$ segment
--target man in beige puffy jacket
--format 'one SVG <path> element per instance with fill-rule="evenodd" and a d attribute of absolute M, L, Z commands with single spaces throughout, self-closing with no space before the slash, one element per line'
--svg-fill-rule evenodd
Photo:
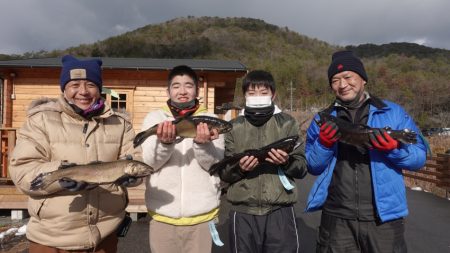
<path fill-rule="evenodd" d="M 134 131 L 127 115 L 115 112 L 100 97 L 102 87 L 101 60 L 80 60 L 68 55 L 62 58 L 63 65 L 60 80 L 62 95 L 57 99 L 41 99 L 33 102 L 28 111 L 28 118 L 18 133 L 17 144 L 11 157 L 9 170 L 13 181 L 24 193 L 29 195 L 28 210 L 31 217 L 27 227 L 27 237 L 30 242 L 29 253 L 70 252 L 92 252 L 113 253 L 117 252 L 117 240 L 116 230 L 124 218 L 127 201 L 126 186 L 132 186 L 141 182 L 134 177 L 117 184 L 104 185 L 91 189 L 86 188 L 86 183 L 67 180 L 59 180 L 43 190 L 30 191 L 30 183 L 38 174 L 58 170 L 63 161 L 79 164 L 85 164 L 95 161 L 113 161 L 129 156 L 141 160 L 141 150 L 133 148 Z"/>

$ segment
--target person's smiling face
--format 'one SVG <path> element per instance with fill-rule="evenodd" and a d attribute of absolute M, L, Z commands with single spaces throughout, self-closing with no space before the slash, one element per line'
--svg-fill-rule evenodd
<path fill-rule="evenodd" d="M 353 101 L 357 97 L 364 92 L 366 81 L 363 79 L 356 73 L 352 71 L 343 71 L 333 76 L 331 82 L 331 87 L 335 94 L 337 98 L 343 101 L 348 102 Z M 361 100 L 365 96 L 360 96 Z"/>
<path fill-rule="evenodd" d="M 64 97 L 69 101 L 74 104 L 82 110 L 86 110 L 100 98 L 100 92 L 98 86 L 92 82 L 87 80 L 72 80 L 65 85 L 64 93 Z"/>
<path fill-rule="evenodd" d="M 170 99 L 174 102 L 179 103 L 184 103 L 189 102 L 195 99 L 197 95 L 197 91 L 196 86 L 193 79 L 187 75 L 176 75 L 171 81 L 168 91 L 168 95 Z"/>

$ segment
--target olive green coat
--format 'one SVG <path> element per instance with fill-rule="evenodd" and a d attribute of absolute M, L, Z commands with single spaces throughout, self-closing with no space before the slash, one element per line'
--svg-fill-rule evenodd
<path fill-rule="evenodd" d="M 278 166 L 268 163 L 260 163 L 253 171 L 244 173 L 240 170 L 240 166 L 229 167 L 219 172 L 221 179 L 226 182 L 230 183 L 227 193 L 227 197 L 232 205 L 231 209 L 237 211 L 254 215 L 263 215 L 281 206 L 291 205 L 297 201 L 297 188 L 287 191 L 283 186 L 278 175 Z M 289 136 L 294 136 L 299 134 L 299 126 L 296 120 L 286 113 L 279 112 L 275 114 L 262 126 L 256 127 L 249 123 L 244 116 L 240 116 L 231 121 L 233 125 L 233 130 L 225 135 L 225 158 L 249 149 L 257 149 Z M 294 178 L 303 178 L 306 174 L 306 162 L 304 152 L 304 142 L 301 138 L 301 144 L 290 154 L 289 163 L 281 168 L 292 184 L 294 184 Z"/>

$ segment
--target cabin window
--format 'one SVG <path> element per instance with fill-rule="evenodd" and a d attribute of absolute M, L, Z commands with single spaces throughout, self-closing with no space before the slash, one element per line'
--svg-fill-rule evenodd
<path fill-rule="evenodd" d="M 106 102 L 114 111 L 123 112 L 127 112 L 131 113 L 132 111 L 133 90 L 124 90 L 116 89 L 112 88 L 106 91 L 104 89 L 101 95 L 102 95 Z"/>

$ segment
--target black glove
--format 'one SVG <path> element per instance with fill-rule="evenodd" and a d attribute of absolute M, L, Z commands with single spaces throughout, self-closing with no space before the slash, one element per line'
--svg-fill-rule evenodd
<path fill-rule="evenodd" d="M 120 178 L 116 181 L 116 183 L 117 185 L 125 187 L 136 184 L 138 180 L 138 178 L 133 176 L 124 176 Z"/>
<path fill-rule="evenodd" d="M 89 184 L 83 181 L 78 182 L 67 178 L 63 178 L 65 179 L 60 179 L 59 182 L 60 186 L 66 189 L 67 190 L 74 192 L 76 191 L 80 191 L 86 189 Z"/>

